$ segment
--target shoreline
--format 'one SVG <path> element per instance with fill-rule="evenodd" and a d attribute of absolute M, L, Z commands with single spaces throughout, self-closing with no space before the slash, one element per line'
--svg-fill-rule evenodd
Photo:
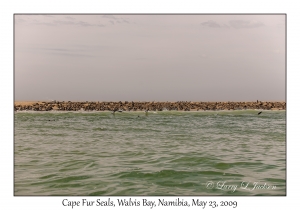
<path fill-rule="evenodd" d="M 169 113 L 220 113 L 218 114 L 223 113 L 240 112 L 244 112 L 251 111 L 256 113 L 260 111 L 269 112 L 284 112 L 287 110 L 268 110 L 250 109 L 247 109 L 243 110 L 211 110 L 191 111 L 177 111 L 173 110 L 169 111 L 150 111 L 146 114 L 150 114 Z M 42 111 L 24 110 L 20 111 L 18 110 L 13 112 L 16 114 L 19 113 L 44 113 L 60 114 L 65 113 L 86 113 L 84 114 L 93 113 L 105 113 L 112 114 L 112 112 L 110 111 L 94 111 L 96 110 L 88 111 L 68 111 L 60 110 Z M 116 115 L 124 113 L 128 114 L 132 113 L 133 114 L 145 114 L 145 111 L 123 111 L 121 112 L 116 114 Z"/>
<path fill-rule="evenodd" d="M 14 111 L 81 111 L 115 111 L 113 112 L 124 111 L 128 112 L 131 111 L 221 111 L 226 110 L 230 111 L 237 110 L 286 110 L 286 102 L 267 102 L 263 101 L 247 102 L 193 102 L 189 101 L 165 102 L 135 102 L 131 101 L 107 102 L 91 102 L 87 101 L 83 102 L 59 101 L 14 101 Z"/>

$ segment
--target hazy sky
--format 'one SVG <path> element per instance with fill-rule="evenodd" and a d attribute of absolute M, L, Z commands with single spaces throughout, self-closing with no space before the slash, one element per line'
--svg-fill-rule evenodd
<path fill-rule="evenodd" d="M 285 15 L 102 15 L 15 15 L 15 100 L 114 101 L 187 101 L 281 101 L 285 100 Z"/>

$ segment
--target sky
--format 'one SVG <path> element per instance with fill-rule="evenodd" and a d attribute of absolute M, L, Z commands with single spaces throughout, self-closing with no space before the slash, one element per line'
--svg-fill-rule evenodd
<path fill-rule="evenodd" d="M 16 101 L 46 101 L 50 100 L 71 101 L 248 101 L 285 101 L 286 59 L 285 15 L 144 15 L 119 15 L 115 14 L 81 15 L 14 15 L 14 89 Z"/>

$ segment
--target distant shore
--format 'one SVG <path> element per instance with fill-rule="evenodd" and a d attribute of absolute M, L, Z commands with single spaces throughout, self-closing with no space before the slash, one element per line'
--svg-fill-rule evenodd
<path fill-rule="evenodd" d="M 194 111 L 217 110 L 240 110 L 251 109 L 274 110 L 286 110 L 286 102 L 268 102 L 264 101 L 244 102 L 194 102 L 188 101 L 166 102 L 136 102 L 130 101 L 108 102 L 87 102 L 89 101 L 82 102 L 60 101 L 14 101 L 14 110 L 17 111 L 50 111 L 54 110 L 61 111 L 162 111 L 166 110 L 187 111 Z"/>

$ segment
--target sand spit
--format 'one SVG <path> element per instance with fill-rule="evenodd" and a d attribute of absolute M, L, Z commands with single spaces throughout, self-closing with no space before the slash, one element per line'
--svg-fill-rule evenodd
<path fill-rule="evenodd" d="M 161 111 L 165 110 L 190 111 L 221 110 L 238 110 L 251 109 L 274 110 L 286 110 L 286 102 L 264 102 L 260 101 L 252 102 L 190 102 L 186 101 L 168 102 L 136 102 L 130 101 L 120 102 L 77 102 L 53 101 L 51 102 L 15 102 L 14 107 L 14 111 L 22 111 L 26 110 L 35 111 L 49 111 L 53 110 L 62 111 L 120 111 L 118 110 L 127 111 Z"/>

